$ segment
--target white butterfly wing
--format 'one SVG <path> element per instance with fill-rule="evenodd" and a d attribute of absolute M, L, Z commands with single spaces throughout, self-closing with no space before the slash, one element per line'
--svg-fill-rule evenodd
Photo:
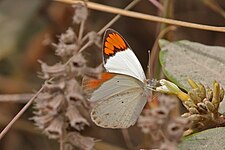
<path fill-rule="evenodd" d="M 88 91 L 93 92 L 90 101 L 96 101 L 97 103 L 93 109 L 91 113 L 91 117 L 94 122 L 99 126 L 107 128 L 127 128 L 135 123 L 143 108 L 147 101 L 147 97 L 144 91 L 144 83 L 132 77 L 125 75 L 118 74 L 104 73 L 102 76 L 103 79 L 107 77 L 108 80 L 104 80 L 98 87 L 97 89 L 90 90 L 96 81 L 100 80 L 89 79 L 83 82 L 83 87 Z"/>
<path fill-rule="evenodd" d="M 109 98 L 99 102 L 92 111 L 91 113 L 91 117 L 94 122 L 99 126 L 106 128 L 127 128 L 131 126 L 132 125 L 134 125 L 142 110 L 147 101 L 147 99 L 145 95 L 143 95 L 143 89 L 139 88 L 133 88 L 128 90 L 127 90 L 114 95 L 110 97 Z"/>
<path fill-rule="evenodd" d="M 114 75 L 111 79 L 106 81 L 97 89 L 93 92 L 91 98 L 88 100 L 92 101 L 95 101 L 104 100 L 112 96 L 120 93 L 131 89 L 143 87 L 144 85 L 143 83 L 139 81 L 132 77 L 124 75 L 116 74 L 114 74 Z"/>
<path fill-rule="evenodd" d="M 146 78 L 143 70 L 141 65 L 139 61 L 132 50 L 131 49 L 128 44 L 122 37 L 119 33 L 111 29 L 108 29 L 105 33 L 103 41 L 103 52 L 104 62 L 104 66 L 108 72 L 115 73 L 117 73 L 131 76 L 143 82 Z"/>

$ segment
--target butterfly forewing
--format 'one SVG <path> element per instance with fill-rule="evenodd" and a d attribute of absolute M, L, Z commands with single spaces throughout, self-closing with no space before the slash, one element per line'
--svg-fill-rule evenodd
<path fill-rule="evenodd" d="M 115 73 L 123 74 L 134 77 L 135 78 L 143 82 L 146 78 L 144 72 L 140 63 L 135 55 L 127 43 L 122 37 L 119 33 L 111 29 L 107 29 L 109 30 L 106 30 L 103 40 L 103 54 L 104 66 L 108 72 Z"/>

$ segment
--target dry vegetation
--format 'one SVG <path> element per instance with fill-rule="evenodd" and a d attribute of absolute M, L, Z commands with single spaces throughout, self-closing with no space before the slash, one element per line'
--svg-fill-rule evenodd
<path fill-rule="evenodd" d="M 177 88 L 171 83 L 166 84 L 170 94 L 162 94 L 163 92 L 154 93 L 152 102 L 148 102 L 136 125 L 128 129 L 114 130 L 97 127 L 90 119 L 90 111 L 94 104 L 87 101 L 88 96 L 82 88 L 82 81 L 84 77 L 99 79 L 101 74 L 104 70 L 101 58 L 101 43 L 102 35 L 108 27 L 114 28 L 123 34 L 127 39 L 143 66 L 147 66 L 152 69 L 146 70 L 148 78 L 165 78 L 158 60 L 159 51 L 158 40 L 164 38 L 172 41 L 180 39 L 186 39 L 209 44 L 225 46 L 224 41 L 225 27 L 217 27 L 224 25 L 224 3 L 209 0 L 189 1 L 167 0 L 163 1 L 153 0 L 146 1 L 134 0 L 123 9 L 127 2 L 112 2 L 106 1 L 98 2 L 63 0 L 41 2 L 35 6 L 37 10 L 26 22 L 22 31 L 21 40 L 17 39 L 18 45 L 13 48 L 11 54 L 2 54 L 1 63 L 0 88 L 2 95 L 0 95 L 0 126 L 2 130 L 0 134 L 0 149 L 8 150 L 19 149 L 51 149 L 70 150 L 74 149 L 89 150 L 93 149 L 100 150 L 107 149 L 111 150 L 134 149 L 147 149 L 156 148 L 164 150 L 175 150 L 184 134 L 188 134 L 219 126 L 224 126 L 225 120 L 218 112 L 219 105 L 224 96 L 224 89 L 215 81 L 212 89 L 192 80 L 188 81 L 192 89 L 186 93 Z M 10 5 L 3 1 L 2 7 L 15 7 L 15 5 Z M 25 93 L 37 88 L 42 84 L 40 89 L 32 93 Z M 20 5 L 25 4 L 27 0 L 23 0 Z M 150 48 L 150 56 L 146 55 Z M 33 26 L 35 31 L 30 31 Z M 32 17 L 36 17 L 34 23 Z"/>

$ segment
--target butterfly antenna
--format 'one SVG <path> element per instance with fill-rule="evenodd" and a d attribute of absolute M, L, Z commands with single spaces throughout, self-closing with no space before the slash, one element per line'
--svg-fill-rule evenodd
<path fill-rule="evenodd" d="M 148 55 L 149 57 L 147 69 L 147 75 L 148 79 L 149 79 L 153 78 L 151 76 L 150 65 L 151 67 L 151 62 L 150 55 L 151 57 L 151 52 L 152 51 L 148 50 Z"/>

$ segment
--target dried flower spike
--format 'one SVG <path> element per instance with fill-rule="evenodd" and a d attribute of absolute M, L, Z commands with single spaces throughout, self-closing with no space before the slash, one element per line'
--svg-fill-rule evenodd
<path fill-rule="evenodd" d="M 54 46 L 56 55 L 60 56 L 61 60 L 60 62 L 51 66 L 47 65 L 45 62 L 39 61 L 41 65 L 41 71 L 42 69 L 41 77 L 45 79 L 54 79 L 50 82 L 46 82 L 45 87 L 43 91 L 37 98 L 35 102 L 35 108 L 34 115 L 33 119 L 37 127 L 43 130 L 43 133 L 47 135 L 49 138 L 60 139 L 61 147 L 70 148 L 77 148 L 82 149 L 89 150 L 93 149 L 94 143 L 93 138 L 86 137 L 82 136 L 79 132 L 89 125 L 88 121 L 80 112 L 80 110 L 84 111 L 88 111 L 90 106 L 87 102 L 84 97 L 84 93 L 81 87 L 81 78 L 87 76 L 97 78 L 102 71 L 102 67 L 101 65 L 95 68 L 91 68 L 86 65 L 87 61 L 79 51 L 81 49 L 81 45 L 85 45 L 86 40 L 90 41 L 92 43 L 99 44 L 100 39 L 96 32 L 93 31 L 83 36 L 83 28 L 84 23 L 87 18 L 88 14 L 87 8 L 84 5 L 78 4 L 74 6 L 75 8 L 75 13 L 73 17 L 73 22 L 82 25 L 79 32 L 79 40 L 72 27 L 68 28 L 65 33 L 61 34 L 58 38 L 58 43 L 52 45 Z M 80 40 L 85 37 L 87 37 L 85 40 Z M 70 129 L 73 128 L 73 131 Z"/>
<path fill-rule="evenodd" d="M 175 96 L 170 95 L 162 95 L 158 97 L 159 105 L 157 105 L 157 107 L 150 109 L 146 109 L 143 111 L 143 115 L 140 116 L 138 121 L 138 125 L 142 130 L 145 134 L 149 134 L 152 138 L 152 141 L 148 142 L 150 143 L 156 143 L 160 144 L 153 148 L 165 149 L 174 150 L 178 149 L 177 148 L 177 145 L 181 138 L 184 132 L 187 128 L 189 126 L 189 122 L 188 119 L 182 118 L 177 115 L 180 113 L 177 113 L 178 109 L 176 109 L 177 104 L 178 100 Z"/>
<path fill-rule="evenodd" d="M 88 15 L 88 11 L 87 7 L 86 7 L 82 4 L 77 4 L 73 6 L 75 8 L 75 12 L 73 18 L 73 23 L 78 24 L 79 24 L 87 19 Z"/>

